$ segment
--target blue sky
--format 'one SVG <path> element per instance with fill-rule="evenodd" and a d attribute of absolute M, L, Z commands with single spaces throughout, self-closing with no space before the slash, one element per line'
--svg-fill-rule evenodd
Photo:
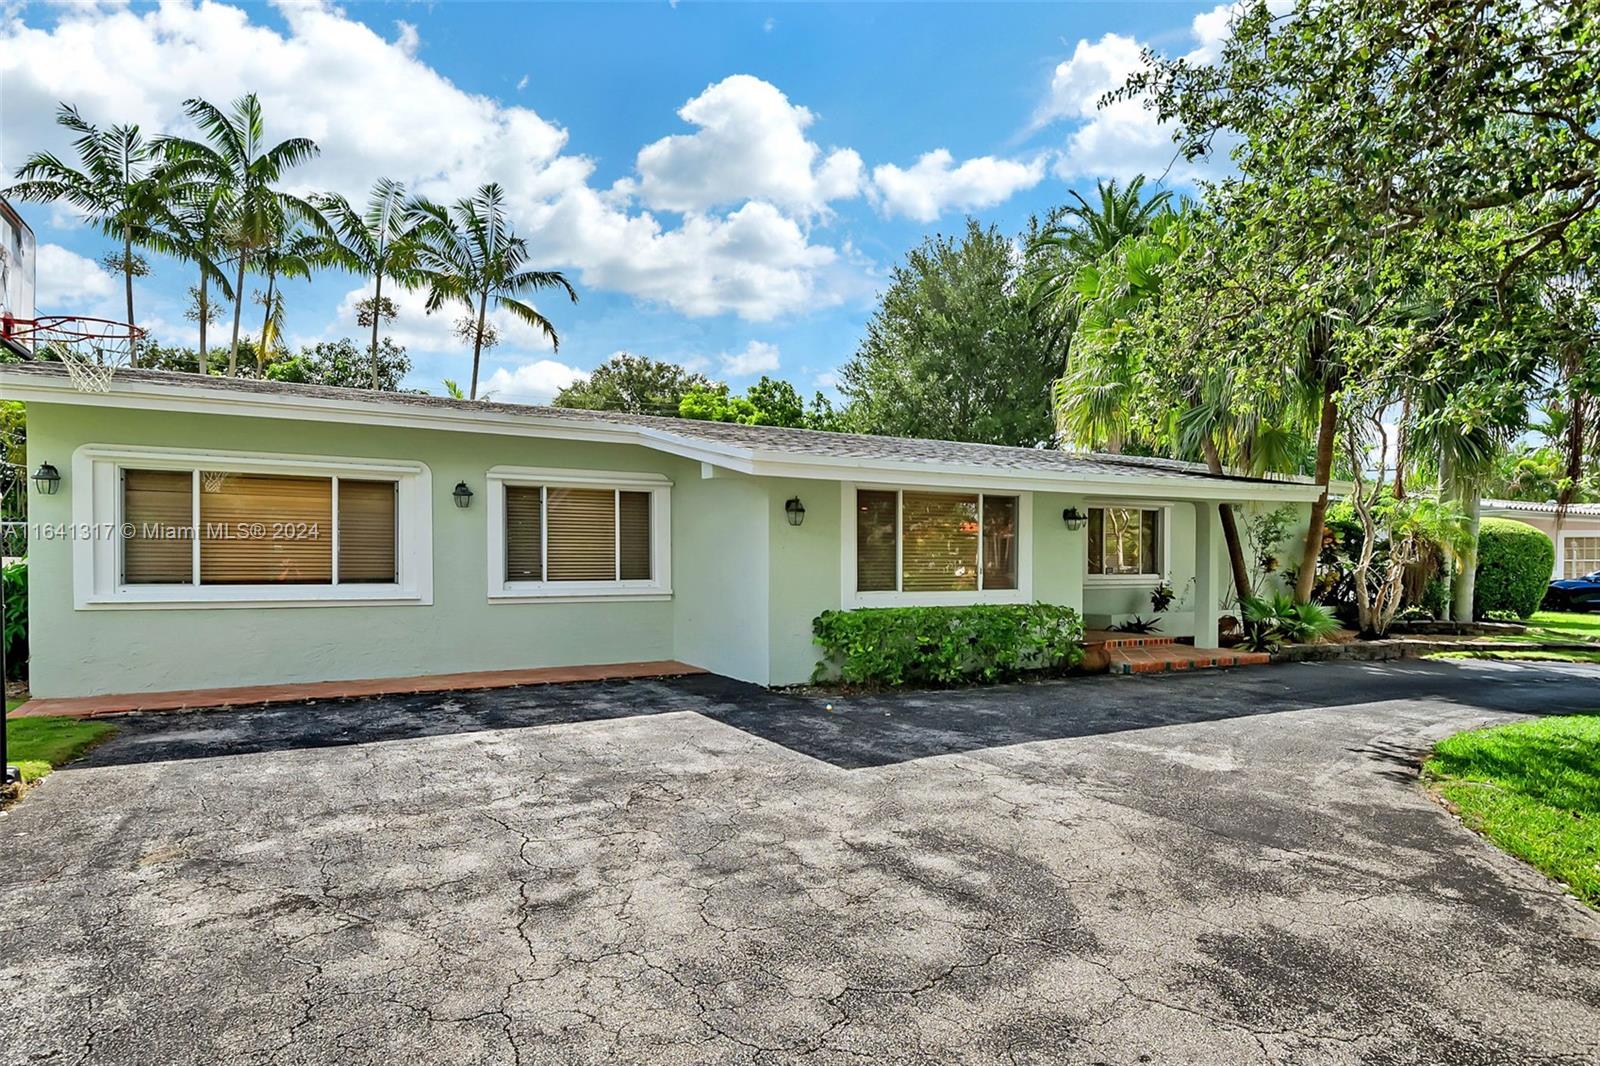
<path fill-rule="evenodd" d="M 148 131 L 184 131 L 180 101 L 197 94 L 220 105 L 249 90 L 262 96 L 271 137 L 313 136 L 324 154 L 291 178 L 299 189 L 335 189 L 357 200 L 380 175 L 444 200 L 496 179 L 511 193 L 515 221 L 543 264 L 566 271 L 580 289 L 580 304 L 538 301 L 563 335 L 558 353 L 525 330 L 506 327 L 483 372 L 500 399 L 539 400 L 620 349 L 686 363 L 742 386 L 764 371 L 789 378 L 804 391 L 830 388 L 830 372 L 853 353 L 889 268 L 928 233 L 957 231 L 968 213 L 1012 232 L 1098 177 L 1167 172 L 1173 154 L 1165 132 L 1135 105 L 1097 112 L 1093 101 L 1136 65 L 1140 46 L 1206 57 L 1224 34 L 1228 9 L 1211 4 L 1110 4 L 348 4 L 23 7 L 6 15 L 8 45 L 0 59 L 0 164 L 9 174 L 30 151 L 67 148 L 50 118 L 58 99 L 74 103 L 97 124 L 137 121 Z M 60 208 L 21 205 L 40 238 L 40 312 L 119 313 L 120 286 L 94 267 L 106 243 Z M 426 317 L 413 296 L 392 331 L 416 362 L 410 385 L 439 392 L 442 377 L 466 378 L 470 356 L 449 333 L 453 314 Z M 330 273 L 288 287 L 291 342 L 356 335 L 351 308 L 363 279 Z M 163 343 L 193 343 L 194 326 L 182 318 L 190 269 L 160 259 L 139 286 L 140 317 Z M 1178 166 L 1165 183 L 1181 189 L 1194 175 Z"/>

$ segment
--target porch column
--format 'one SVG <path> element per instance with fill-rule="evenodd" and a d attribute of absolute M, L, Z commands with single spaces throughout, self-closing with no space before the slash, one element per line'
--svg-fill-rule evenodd
<path fill-rule="evenodd" d="M 1195 560 L 1194 569 L 1194 643 L 1197 648 L 1219 648 L 1219 603 L 1222 591 L 1220 562 L 1223 551 L 1223 539 L 1217 505 L 1213 502 L 1195 502 L 1194 539 Z"/>

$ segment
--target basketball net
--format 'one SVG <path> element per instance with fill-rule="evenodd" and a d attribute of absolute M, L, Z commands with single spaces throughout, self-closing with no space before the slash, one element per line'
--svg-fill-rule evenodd
<path fill-rule="evenodd" d="M 117 370 L 131 365 L 136 345 L 145 335 L 144 331 L 120 322 L 84 316 L 47 316 L 29 320 L 7 318 L 0 322 L 0 334 L 31 351 L 36 361 L 61 361 L 73 386 L 82 392 L 108 393 Z"/>

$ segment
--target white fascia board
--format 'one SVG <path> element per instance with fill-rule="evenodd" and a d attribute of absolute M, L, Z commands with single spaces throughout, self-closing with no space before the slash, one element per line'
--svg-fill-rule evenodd
<path fill-rule="evenodd" d="M 978 465 L 810 456 L 753 449 L 676 434 L 654 426 L 590 424 L 574 420 L 499 411 L 489 404 L 481 412 L 365 400 L 355 406 L 341 400 L 287 393 L 271 395 L 228 394 L 198 386 L 113 380 L 107 393 L 83 392 L 64 379 L 44 381 L 29 375 L 9 375 L 0 369 L 7 398 L 30 402 L 309 421 L 321 421 L 637 445 L 750 476 L 821 480 L 889 480 L 911 486 L 948 485 L 953 479 L 969 487 L 1149 498 L 1154 493 L 1172 499 L 1233 501 L 1252 500 L 1313 501 L 1322 493 L 1318 486 L 1302 481 L 1222 482 L 1193 477 L 1081 472 L 1054 475 L 1041 471 L 1013 471 Z"/>

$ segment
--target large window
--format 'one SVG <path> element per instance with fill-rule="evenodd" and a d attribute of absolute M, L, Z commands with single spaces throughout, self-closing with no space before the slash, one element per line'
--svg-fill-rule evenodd
<path fill-rule="evenodd" d="M 188 453 L 167 449 L 128 451 L 91 446 L 74 456 L 75 518 L 84 534 L 75 546 L 75 599 L 78 607 L 207 604 L 429 601 L 431 552 L 430 478 L 422 464 L 373 460 L 335 460 L 220 452 Z"/>
<path fill-rule="evenodd" d="M 1562 539 L 1564 557 L 1563 562 L 1563 577 L 1569 579 L 1581 577 L 1600 569 L 1600 536 L 1578 535 L 1566 535 Z"/>
<path fill-rule="evenodd" d="M 490 506 L 495 509 L 490 532 L 490 596 L 495 598 L 659 595 L 667 593 L 667 482 L 650 475 L 588 474 L 578 471 L 541 471 L 498 468 L 489 473 Z"/>
<path fill-rule="evenodd" d="M 1019 498 L 1015 496 L 896 490 L 857 489 L 855 493 L 855 592 L 860 593 L 894 593 L 916 599 L 918 594 L 1013 592 L 1019 589 Z"/>
<path fill-rule="evenodd" d="M 1161 576 L 1165 571 L 1163 509 L 1122 506 L 1105 506 L 1089 508 L 1088 545 L 1088 574 L 1097 576 L 1118 577 Z"/>

